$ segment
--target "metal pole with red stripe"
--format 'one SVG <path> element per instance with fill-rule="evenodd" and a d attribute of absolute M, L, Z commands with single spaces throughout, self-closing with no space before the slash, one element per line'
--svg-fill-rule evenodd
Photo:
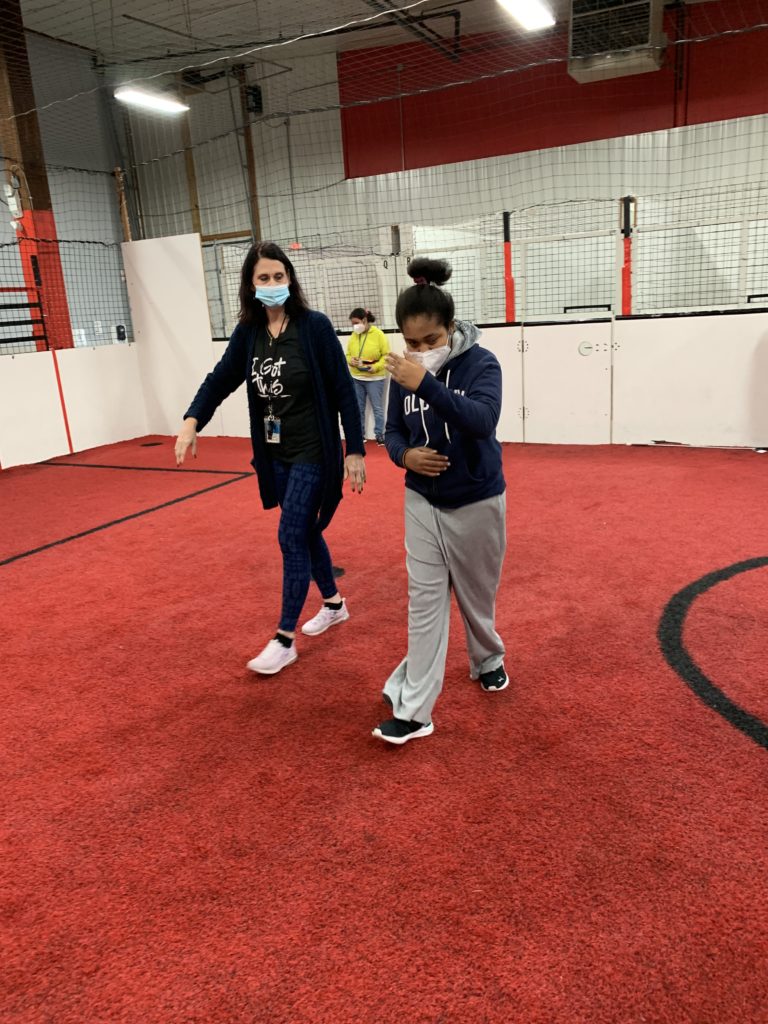
<path fill-rule="evenodd" d="M 510 223 L 512 215 L 508 212 L 504 212 L 503 217 L 504 281 L 505 303 L 505 318 L 508 323 L 514 322 L 516 318 L 515 299 L 515 284 L 512 269 L 512 256 Z"/>
<path fill-rule="evenodd" d="M 621 278 L 621 309 L 622 315 L 630 315 L 632 311 L 632 234 L 633 230 L 632 215 L 632 205 L 636 200 L 631 196 L 626 196 L 621 199 L 621 230 L 623 237 L 623 260 Z"/>

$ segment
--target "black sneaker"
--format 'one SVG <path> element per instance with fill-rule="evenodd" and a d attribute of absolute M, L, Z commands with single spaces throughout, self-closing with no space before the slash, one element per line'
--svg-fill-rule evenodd
<path fill-rule="evenodd" d="M 376 442 L 378 446 L 384 446 L 385 444 L 385 440 L 383 435 L 377 435 L 376 438 Z"/>
<path fill-rule="evenodd" d="M 479 678 L 482 689 L 486 692 L 495 692 L 503 690 L 509 685 L 509 679 L 503 664 L 496 669 L 480 674 Z"/>
<path fill-rule="evenodd" d="M 414 738 L 427 737 L 433 733 L 434 727 L 431 722 L 425 725 L 414 721 L 407 721 L 394 718 L 380 724 L 372 731 L 372 735 L 389 743 L 401 745 Z"/>

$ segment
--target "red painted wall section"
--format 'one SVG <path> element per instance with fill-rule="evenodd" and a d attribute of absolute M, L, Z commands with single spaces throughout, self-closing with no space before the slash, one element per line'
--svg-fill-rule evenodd
<path fill-rule="evenodd" d="M 688 124 L 693 124 L 768 113 L 768 29 L 729 36 L 689 46 Z M 695 36 L 710 34 L 714 30 L 728 28 L 727 3 L 705 3 L 689 8 L 690 27 L 688 34 Z M 746 0 L 741 0 L 736 6 L 745 8 L 745 17 L 761 17 L 768 24 L 768 2 L 750 3 Z"/>
<path fill-rule="evenodd" d="M 768 112 L 768 31 L 758 31 L 668 49 L 666 66 L 658 72 L 581 85 L 572 80 L 563 61 L 448 88 L 443 87 L 465 74 L 467 78 L 562 56 L 565 50 L 567 28 L 558 26 L 547 40 L 532 44 L 515 33 L 469 37 L 462 40 L 462 63 L 457 65 L 423 43 L 342 53 L 337 64 L 342 105 L 342 123 L 347 177 L 355 177 L 516 153 Z M 694 37 L 733 27 L 733 0 L 687 7 L 683 36 Z M 768 14 L 768 0 L 738 0 L 739 20 L 746 26 Z M 403 91 L 429 90 L 419 95 L 373 103 L 378 97 L 397 96 L 401 82 Z M 669 38 L 676 38 L 676 24 L 671 14 L 666 25 Z M 674 63 L 687 62 L 684 78 L 676 79 Z"/>

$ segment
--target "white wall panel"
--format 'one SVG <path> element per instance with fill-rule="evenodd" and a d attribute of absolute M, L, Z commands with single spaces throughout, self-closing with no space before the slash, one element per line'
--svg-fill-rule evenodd
<path fill-rule="evenodd" d="M 768 444 L 768 314 L 738 315 L 620 321 L 615 324 L 614 387 L 614 442 L 619 443 L 648 443 L 666 441 L 699 446 L 764 446 Z"/>
<path fill-rule="evenodd" d="M 523 359 L 520 350 L 522 339 L 521 327 L 484 328 L 479 343 L 495 354 L 501 364 L 503 392 L 501 417 L 497 429 L 497 440 L 504 442 L 523 442 L 523 421 L 522 417 L 523 397 Z"/>
<path fill-rule="evenodd" d="M 127 286 L 133 321 L 149 432 L 170 435 L 177 433 L 184 413 L 205 376 L 212 368 L 216 357 L 212 340 L 199 235 L 193 234 L 126 243 L 122 246 Z M 221 434 L 221 420 L 218 412 L 207 429 L 209 434 Z"/>
<path fill-rule="evenodd" d="M 81 348 L 58 351 L 58 358 L 63 392 L 74 450 L 79 451 L 148 434 L 146 409 L 139 367 L 138 351 L 135 345 L 111 345 L 91 348 Z"/>
<path fill-rule="evenodd" d="M 240 388 L 226 399 L 220 408 L 220 431 L 223 436 L 240 437 L 250 437 L 250 426 L 246 388 L 244 383 Z M 215 362 L 219 360 L 226 349 L 228 342 L 213 342 Z M 211 433 L 211 429 L 207 429 L 206 433 Z"/>
<path fill-rule="evenodd" d="M 220 428 L 222 436 L 241 437 L 250 437 L 250 425 L 245 385 L 243 385 L 220 406 L 221 422 Z M 208 429 L 206 433 L 212 433 Z"/>
<path fill-rule="evenodd" d="M 525 325 L 523 335 L 526 348 L 524 360 L 524 389 L 527 414 L 525 424 L 525 441 L 535 443 L 570 444 L 609 444 L 611 437 L 611 323 Z"/>
<path fill-rule="evenodd" d="M 0 366 L 0 464 L 5 468 L 42 461 L 69 452 L 64 419 L 56 378 L 53 355 L 49 352 L 5 356 Z"/>

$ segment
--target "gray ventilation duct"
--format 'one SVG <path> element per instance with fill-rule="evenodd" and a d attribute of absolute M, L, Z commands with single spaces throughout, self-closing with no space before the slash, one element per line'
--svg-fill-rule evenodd
<path fill-rule="evenodd" d="M 584 83 L 632 75 L 659 70 L 663 62 L 666 38 L 663 32 L 663 18 L 664 0 L 571 0 L 568 71 L 577 82 Z"/>

